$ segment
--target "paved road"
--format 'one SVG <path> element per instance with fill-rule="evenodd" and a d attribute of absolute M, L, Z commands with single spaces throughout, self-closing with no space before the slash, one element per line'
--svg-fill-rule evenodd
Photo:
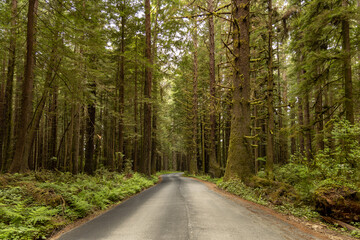
<path fill-rule="evenodd" d="M 293 240 L 316 239 L 299 230 L 293 226 L 259 210 L 249 209 L 211 190 L 201 182 L 183 177 L 177 173 L 163 176 L 163 181 L 159 184 L 126 201 L 113 209 L 85 224 L 63 235 L 58 239 L 65 240 L 157 240 L 163 239 L 170 240 L 212 240 L 238 239 L 249 240 Z"/>

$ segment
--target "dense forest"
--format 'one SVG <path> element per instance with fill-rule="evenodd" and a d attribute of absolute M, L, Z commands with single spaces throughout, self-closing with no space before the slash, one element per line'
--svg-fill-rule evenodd
<path fill-rule="evenodd" d="M 270 178 L 275 164 L 285 164 L 293 160 L 309 165 L 315 165 L 328 158 L 350 170 L 357 170 L 359 166 L 356 151 L 358 110 L 359 83 L 359 1 L 261 1 L 207 2 L 159 1 L 150 2 L 128 1 L 12 1 L 1 1 L 1 95 L 0 160 L 2 172 L 20 172 L 43 169 L 90 173 L 101 166 L 121 172 L 126 162 L 132 163 L 134 170 L 149 174 L 161 169 L 176 169 L 208 173 L 218 177 L 224 174 L 227 179 L 237 176 L 243 179 L 264 169 Z"/>
<path fill-rule="evenodd" d="M 2 173 L 22 173 L 46 169 L 50 171 L 93 174 L 99 169 L 121 172 L 131 169 L 149 176 L 161 170 L 177 170 L 197 174 L 205 174 L 228 181 L 236 179 L 251 185 L 255 176 L 272 181 L 284 182 L 299 188 L 306 200 L 308 193 L 325 186 L 355 192 L 360 190 L 360 0 L 193 0 L 116 0 L 27 0 L 0 0 L 0 167 Z M 359 221 L 360 203 L 352 201 L 357 208 L 354 215 L 341 216 L 349 222 Z"/>

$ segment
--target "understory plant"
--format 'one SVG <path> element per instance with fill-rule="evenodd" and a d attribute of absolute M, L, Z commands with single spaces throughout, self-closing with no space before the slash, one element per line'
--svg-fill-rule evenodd
<path fill-rule="evenodd" d="M 98 210 L 103 210 L 113 204 L 118 203 L 122 200 L 142 190 L 151 186 L 159 180 L 156 176 L 146 177 L 138 173 L 130 174 L 121 174 L 101 169 L 96 171 L 95 175 L 91 176 L 83 174 L 75 175 L 68 173 L 45 171 L 22 174 L 8 174 L 0 175 L 0 239 L 44 239 L 52 233 L 60 229 L 64 226 L 80 218 L 82 218 Z"/>

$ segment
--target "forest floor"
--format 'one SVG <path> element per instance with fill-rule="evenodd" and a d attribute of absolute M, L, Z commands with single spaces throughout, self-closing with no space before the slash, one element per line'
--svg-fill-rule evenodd
<path fill-rule="evenodd" d="M 152 186 L 159 181 L 158 176 L 146 177 L 138 173 L 132 174 L 121 174 L 104 170 L 98 170 L 94 176 L 83 174 L 73 175 L 70 173 L 54 172 L 50 171 L 32 172 L 24 174 L 0 174 L 0 239 L 12 240 L 13 239 L 45 239 L 55 234 L 59 231 L 67 226 L 73 227 L 87 221 L 132 196 Z"/>
<path fill-rule="evenodd" d="M 184 174 L 188 177 L 204 183 L 208 188 L 222 195 L 251 209 L 258 209 L 276 217 L 306 232 L 322 239 L 341 240 L 351 240 L 360 239 L 360 235 L 338 225 L 334 225 L 326 223 L 323 221 L 321 216 L 313 210 L 309 210 L 309 208 L 299 207 L 297 209 L 293 206 L 289 207 L 289 204 L 284 204 L 284 206 L 280 208 L 271 201 L 267 201 L 260 197 L 256 199 L 252 196 L 256 195 L 255 191 L 248 195 L 254 195 L 246 198 L 245 200 L 243 196 L 244 192 L 239 193 L 231 189 L 229 191 L 221 187 L 222 179 L 215 179 L 208 176 L 199 175 L 197 176 Z M 245 191 L 249 191 L 248 187 Z M 305 216 L 301 216 L 303 212 Z"/>

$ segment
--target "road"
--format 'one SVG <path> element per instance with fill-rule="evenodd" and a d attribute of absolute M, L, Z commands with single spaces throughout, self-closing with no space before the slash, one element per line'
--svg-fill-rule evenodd
<path fill-rule="evenodd" d="M 61 236 L 59 240 L 157 240 L 161 239 L 172 240 L 212 240 L 240 239 L 247 240 L 293 240 L 318 239 L 308 234 L 268 213 L 256 208 L 252 209 L 209 189 L 204 183 L 188 178 L 183 177 L 178 173 L 165 175 L 161 183 L 131 198 L 109 211 Z"/>

